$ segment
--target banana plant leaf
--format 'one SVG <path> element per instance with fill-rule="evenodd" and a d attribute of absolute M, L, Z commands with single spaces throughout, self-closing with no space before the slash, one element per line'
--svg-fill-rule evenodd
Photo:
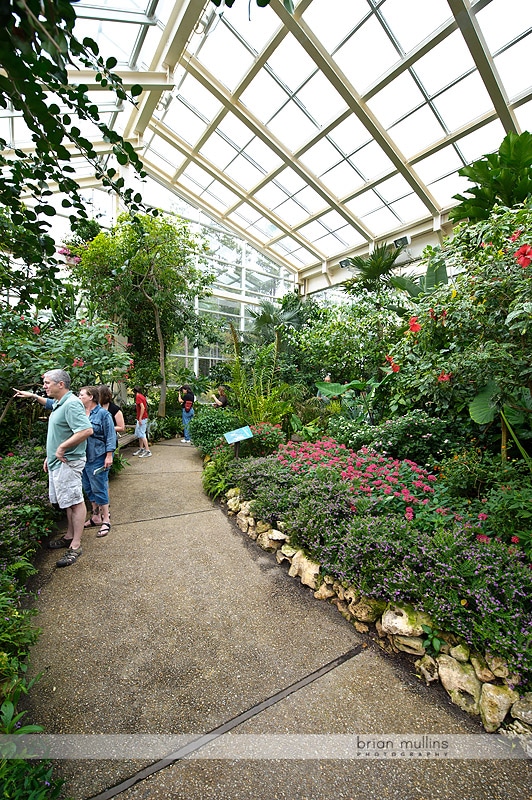
<path fill-rule="evenodd" d="M 330 398 L 341 396 L 347 392 L 354 389 L 361 391 L 364 391 L 368 389 L 368 384 L 365 382 L 356 380 L 346 384 L 323 382 L 317 382 L 316 385 L 322 396 Z"/>

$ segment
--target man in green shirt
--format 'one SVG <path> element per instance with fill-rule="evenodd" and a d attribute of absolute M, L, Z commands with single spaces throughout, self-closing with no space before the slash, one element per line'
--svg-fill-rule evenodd
<path fill-rule="evenodd" d="M 53 369 L 43 375 L 43 384 L 47 397 L 54 400 L 48 426 L 46 450 L 47 454 L 43 467 L 49 478 L 49 496 L 51 502 L 66 510 L 67 518 L 67 530 L 63 536 L 49 543 L 50 549 L 68 548 L 66 554 L 56 562 L 58 567 L 68 566 L 75 563 L 82 553 L 81 542 L 86 510 L 83 496 L 81 475 L 86 461 L 86 441 L 93 431 L 82 403 L 70 390 L 70 375 L 62 369 Z"/>

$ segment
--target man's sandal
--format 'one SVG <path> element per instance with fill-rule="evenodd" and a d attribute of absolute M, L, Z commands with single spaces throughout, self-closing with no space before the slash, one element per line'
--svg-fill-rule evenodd
<path fill-rule="evenodd" d="M 110 523 L 103 522 L 100 529 L 96 534 L 97 538 L 102 538 L 108 535 L 110 531 L 111 527 Z"/>
<path fill-rule="evenodd" d="M 93 518 L 93 516 L 92 516 L 84 523 L 84 528 L 94 527 L 98 527 L 101 523 L 101 521 L 95 522 Z"/>
<path fill-rule="evenodd" d="M 51 549 L 70 548 L 71 542 L 72 544 L 72 539 L 68 539 L 63 536 L 58 539 L 53 540 L 48 543 L 48 548 Z"/>
<path fill-rule="evenodd" d="M 77 560 L 82 554 L 82 550 L 80 546 L 78 549 L 69 548 L 63 557 L 56 562 L 56 567 L 65 567 L 74 564 Z"/>

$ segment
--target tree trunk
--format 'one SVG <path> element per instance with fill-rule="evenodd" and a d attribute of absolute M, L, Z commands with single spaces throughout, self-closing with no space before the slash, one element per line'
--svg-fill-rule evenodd
<path fill-rule="evenodd" d="M 159 344 L 159 361 L 161 378 L 160 393 L 160 400 L 158 410 L 158 417 L 166 417 L 166 395 L 167 389 L 165 363 L 165 345 L 161 330 L 159 310 L 154 303 L 154 310 L 156 331 Z"/>

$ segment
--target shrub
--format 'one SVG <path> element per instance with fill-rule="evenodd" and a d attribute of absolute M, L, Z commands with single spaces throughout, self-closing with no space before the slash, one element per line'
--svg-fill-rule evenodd
<path fill-rule="evenodd" d="M 239 487 L 243 499 L 252 501 L 252 512 L 258 518 L 269 522 L 274 525 L 280 520 L 285 518 L 295 507 L 292 492 L 294 481 L 293 474 L 288 467 L 284 465 L 273 456 L 260 458 L 234 460 L 229 468 L 229 479 L 230 485 Z"/>
<path fill-rule="evenodd" d="M 254 437 L 241 442 L 240 451 L 240 456 L 253 456 L 260 457 L 268 455 L 275 452 L 280 446 L 286 442 L 286 435 L 282 430 L 280 424 L 262 423 L 253 425 L 249 425 Z"/>
<path fill-rule="evenodd" d="M 225 433 L 238 428 L 242 426 L 241 419 L 231 412 L 220 410 L 209 406 L 205 406 L 195 415 L 190 424 L 190 432 L 192 441 L 200 450 L 203 455 L 210 455 L 221 436 Z"/>
<path fill-rule="evenodd" d="M 421 410 L 414 410 L 401 417 L 391 419 L 374 426 L 340 417 L 330 418 L 327 433 L 338 441 L 354 450 L 359 450 L 363 445 L 387 456 L 400 459 L 408 459 L 424 465 L 430 464 L 451 452 L 457 441 L 456 436 L 461 437 L 461 431 L 451 435 L 448 421 L 433 417 Z"/>

